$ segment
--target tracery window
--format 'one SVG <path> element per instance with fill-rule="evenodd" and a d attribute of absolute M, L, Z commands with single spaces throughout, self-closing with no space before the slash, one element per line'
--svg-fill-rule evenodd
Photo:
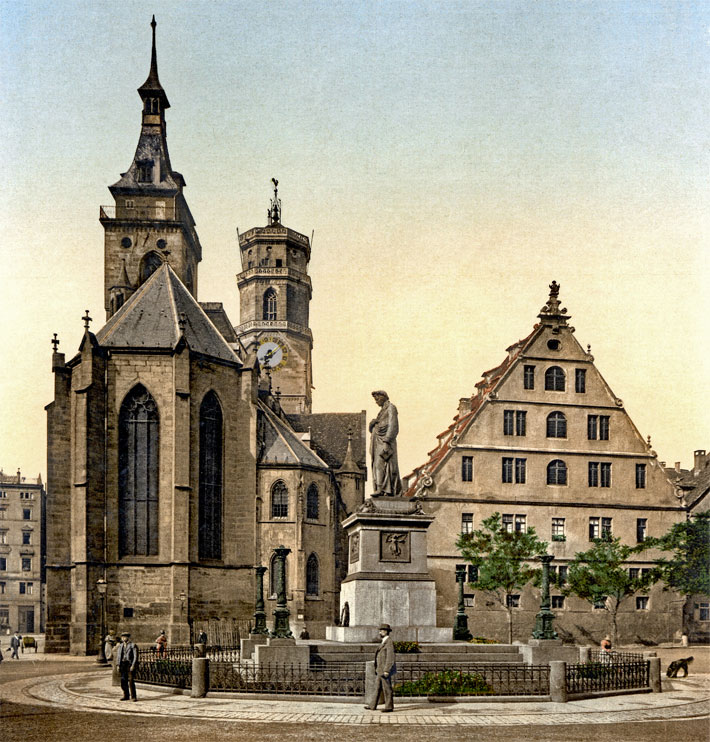
<path fill-rule="evenodd" d="M 221 559 L 222 543 L 222 482 L 223 454 L 222 439 L 223 419 L 221 407 L 215 393 L 211 391 L 204 398 L 200 408 L 199 428 L 200 432 L 199 467 L 199 491 L 198 546 L 200 559 Z"/>

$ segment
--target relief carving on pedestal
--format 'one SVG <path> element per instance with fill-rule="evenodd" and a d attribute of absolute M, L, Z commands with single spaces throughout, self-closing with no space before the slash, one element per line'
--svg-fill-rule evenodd
<path fill-rule="evenodd" d="M 380 534 L 380 562 L 410 562 L 410 534 L 407 532 L 390 532 L 382 531 Z"/>
<path fill-rule="evenodd" d="M 349 559 L 350 563 L 354 563 L 359 561 L 360 532 L 357 532 L 350 536 L 349 543 Z"/>

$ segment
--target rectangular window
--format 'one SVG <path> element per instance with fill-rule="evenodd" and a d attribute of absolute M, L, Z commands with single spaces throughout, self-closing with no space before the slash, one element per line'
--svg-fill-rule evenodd
<path fill-rule="evenodd" d="M 514 516 L 511 514 L 502 514 L 502 522 L 503 530 L 508 532 L 512 534 L 514 525 Z"/>
<path fill-rule="evenodd" d="M 565 600 L 564 596 L 558 595 L 552 595 L 551 598 L 551 607 L 554 609 L 564 609 Z"/>
<path fill-rule="evenodd" d="M 476 597 L 472 594 L 464 594 L 464 606 L 467 607 L 474 607 L 474 597 Z"/>
<path fill-rule="evenodd" d="M 27 557 L 22 557 L 21 562 L 21 570 L 24 571 L 31 571 L 32 567 L 31 562 L 32 562 L 31 558 Z"/>
<path fill-rule="evenodd" d="M 127 209 L 131 209 L 135 208 L 135 204 L 134 200 L 130 199 L 126 199 L 125 202 L 125 206 Z"/>
<path fill-rule="evenodd" d="M 4 607 L 0 607 L 0 626 L 5 627 L 9 627 L 9 607 L 2 606 Z"/>
<path fill-rule="evenodd" d="M 565 528 L 565 518 L 553 517 L 552 522 L 551 533 L 552 541 L 563 541 L 566 539 Z"/>
<path fill-rule="evenodd" d="M 526 483 L 526 458 L 515 458 L 515 483 Z"/>
<path fill-rule="evenodd" d="M 648 610 L 649 597 L 645 596 L 636 596 L 636 610 L 643 611 Z"/>
<path fill-rule="evenodd" d="M 637 518 L 636 525 L 636 537 L 638 544 L 646 540 L 647 532 L 647 518 Z"/>
<path fill-rule="evenodd" d="M 24 508 L 22 512 L 22 516 L 23 520 L 31 520 L 32 518 L 32 510 L 29 508 Z"/>
<path fill-rule="evenodd" d="M 7 564 L 6 557 L 0 557 L 0 571 L 6 571 L 7 569 Z"/>
<path fill-rule="evenodd" d="M 19 582 L 19 594 L 23 595 L 26 591 L 26 583 L 24 582 Z"/>
<path fill-rule="evenodd" d="M 638 579 L 640 573 L 640 569 L 638 568 L 628 568 L 629 578 L 632 580 Z"/>
<path fill-rule="evenodd" d="M 526 519 L 526 515 L 515 515 L 515 532 L 525 533 L 527 530 Z"/>
<path fill-rule="evenodd" d="M 472 482 L 473 478 L 473 456 L 462 456 L 461 465 L 461 471 L 462 481 Z"/>
<path fill-rule="evenodd" d="M 558 566 L 558 584 L 563 585 L 567 582 L 568 570 L 568 566 Z"/>
<path fill-rule="evenodd" d="M 513 483 L 513 458 L 503 457 L 502 460 L 502 483 Z"/>
<path fill-rule="evenodd" d="M 596 440 L 598 436 L 598 415 L 588 415 L 588 440 Z"/>
<path fill-rule="evenodd" d="M 599 462 L 588 462 L 588 487 L 599 487 Z"/>
<path fill-rule="evenodd" d="M 0 544 L 7 544 L 7 531 L 3 530 L 4 531 L 0 531 Z"/>
<path fill-rule="evenodd" d="M 608 517 L 602 517 L 601 522 L 601 538 L 612 538 L 612 518 Z"/>
<path fill-rule="evenodd" d="M 534 389 L 534 377 L 535 365 L 524 365 L 524 389 L 529 390 Z"/>
<path fill-rule="evenodd" d="M 586 393 L 586 369 L 581 369 L 577 368 L 579 369 L 575 369 L 575 392 L 581 394 Z"/>
<path fill-rule="evenodd" d="M 646 488 L 646 464 L 636 464 L 636 489 L 642 489 Z"/>
<path fill-rule="evenodd" d="M 514 410 L 504 410 L 503 430 L 503 434 L 507 436 L 512 436 L 514 432 Z"/>
<path fill-rule="evenodd" d="M 610 416 L 599 415 L 599 440 L 609 440 L 610 422 Z"/>
<path fill-rule="evenodd" d="M 651 572 L 651 568 L 641 568 L 641 576 L 644 577 L 650 573 Z"/>
<path fill-rule="evenodd" d="M 0 520 L 5 519 L 6 515 L 6 512 L 7 508 L 5 507 L 0 507 Z"/>
<path fill-rule="evenodd" d="M 506 603 L 509 608 L 520 608 L 520 594 L 508 594 L 506 597 Z"/>
<path fill-rule="evenodd" d="M 589 517 L 589 540 L 592 541 L 600 537 L 600 517 Z"/>
<path fill-rule="evenodd" d="M 605 609 L 606 604 L 606 600 L 598 600 L 593 603 L 593 609 L 596 610 L 601 610 Z"/>
<path fill-rule="evenodd" d="M 461 533 L 464 534 L 473 532 L 473 513 L 462 513 L 461 518 Z"/>
<path fill-rule="evenodd" d="M 6 583 L 4 582 L 0 582 L 0 594 L 5 594 L 6 588 Z"/>
<path fill-rule="evenodd" d="M 526 411 L 516 411 L 515 416 L 516 431 L 515 432 L 516 436 L 526 436 Z"/>
<path fill-rule="evenodd" d="M 465 574 L 466 583 L 475 583 L 478 578 L 478 569 L 476 566 L 469 564 L 456 564 L 456 572 L 461 572 L 462 570 Z"/>
<path fill-rule="evenodd" d="M 25 545 L 31 545 L 31 540 L 32 532 L 30 531 L 23 531 L 22 536 L 22 544 Z"/>
<path fill-rule="evenodd" d="M 611 463 L 600 463 L 600 487 L 607 488 L 611 487 Z"/>
<path fill-rule="evenodd" d="M 699 611 L 699 621 L 710 621 L 710 603 L 700 603 L 698 607 Z"/>

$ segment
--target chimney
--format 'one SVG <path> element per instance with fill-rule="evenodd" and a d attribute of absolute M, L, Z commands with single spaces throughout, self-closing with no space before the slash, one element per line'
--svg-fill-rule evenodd
<path fill-rule="evenodd" d="M 693 473 L 696 477 L 700 472 L 708 463 L 708 456 L 705 449 L 699 449 L 694 451 L 694 462 Z"/>
<path fill-rule="evenodd" d="M 676 473 L 680 473 L 681 469 L 681 462 L 677 461 L 678 462 L 675 462 L 674 468 Z"/>
<path fill-rule="evenodd" d="M 459 402 L 458 413 L 459 417 L 460 417 L 471 412 L 472 406 L 472 402 L 471 397 L 463 397 L 465 398 L 460 398 Z"/>

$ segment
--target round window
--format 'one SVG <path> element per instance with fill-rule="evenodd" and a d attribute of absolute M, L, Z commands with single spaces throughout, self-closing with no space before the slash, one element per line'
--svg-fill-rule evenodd
<path fill-rule="evenodd" d="M 167 242 L 163 239 L 159 239 L 156 244 L 157 244 L 157 246 L 160 250 L 164 250 L 167 246 Z"/>
<path fill-rule="evenodd" d="M 132 244 L 132 240 L 128 237 L 127 236 L 121 239 L 121 246 L 124 248 L 130 248 Z"/>
<path fill-rule="evenodd" d="M 551 350 L 559 350 L 560 346 L 560 341 L 556 339 L 550 339 L 547 343 L 547 347 Z"/>

